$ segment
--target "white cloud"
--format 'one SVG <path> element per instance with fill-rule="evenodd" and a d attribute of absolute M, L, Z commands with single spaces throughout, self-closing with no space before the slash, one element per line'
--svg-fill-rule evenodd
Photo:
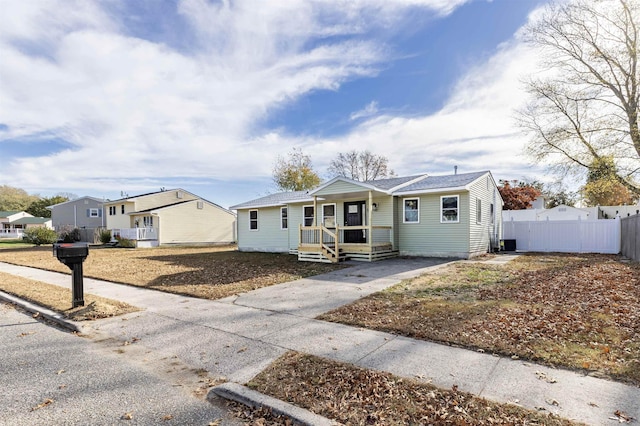
<path fill-rule="evenodd" d="M 350 116 L 350 120 L 358 120 L 358 119 L 370 117 L 378 113 L 378 104 L 376 101 L 372 101 L 362 109 L 351 114 Z"/>
<path fill-rule="evenodd" d="M 184 53 L 160 43 L 135 38 L 123 29 L 123 20 L 101 8 L 102 2 L 54 0 L 0 0 L 4 18 L 0 25 L 0 50 L 3 56 L 0 71 L 0 121 L 9 127 L 0 131 L 0 150 L 4 141 L 52 134 L 70 142 L 71 148 L 50 155 L 16 159 L 0 168 L 0 182 L 43 190 L 119 190 L 125 182 L 137 182 L 126 188 L 156 187 L 162 177 L 228 179 L 231 175 L 253 180 L 269 176 L 274 158 L 297 145 L 314 150 L 313 161 L 322 170 L 335 153 L 349 149 L 367 149 L 389 156 L 397 173 L 451 169 L 455 163 L 463 169 L 507 168 L 519 143 L 508 116 L 516 98 L 516 74 L 528 65 L 526 52 L 517 44 L 503 46 L 496 56 L 461 80 L 446 106 L 435 115 L 409 118 L 381 114 L 375 101 L 351 115 L 351 120 L 366 119 L 343 138 L 323 139 L 287 136 L 275 130 L 260 131 L 256 126 L 269 112 L 316 90 L 337 90 L 344 82 L 364 76 L 374 76 L 392 52 L 373 35 L 380 29 L 391 30 L 412 7 L 428 8 L 437 16 L 447 15 L 468 0 L 422 0 L 337 2 L 333 0 L 269 2 L 247 0 L 243 2 L 182 0 L 177 11 L 195 33 L 193 50 Z M 523 166 L 524 162 L 512 165 L 513 171 Z"/>

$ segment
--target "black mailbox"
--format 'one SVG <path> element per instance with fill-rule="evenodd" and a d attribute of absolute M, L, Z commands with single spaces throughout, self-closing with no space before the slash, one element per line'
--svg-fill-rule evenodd
<path fill-rule="evenodd" d="M 86 243 L 57 243 L 53 245 L 53 253 L 58 259 L 61 262 L 68 266 L 72 271 L 73 280 L 72 293 L 72 307 L 84 306 L 83 287 L 83 269 L 82 265 L 89 253 L 88 244 Z"/>

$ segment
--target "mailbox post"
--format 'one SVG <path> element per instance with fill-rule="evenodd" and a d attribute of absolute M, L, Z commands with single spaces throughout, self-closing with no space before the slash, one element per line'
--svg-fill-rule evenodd
<path fill-rule="evenodd" d="M 88 243 L 57 243 L 53 245 L 53 252 L 57 259 L 69 267 L 72 271 L 73 282 L 72 289 L 72 307 L 84 306 L 83 285 L 83 268 L 82 264 L 88 255 Z"/>

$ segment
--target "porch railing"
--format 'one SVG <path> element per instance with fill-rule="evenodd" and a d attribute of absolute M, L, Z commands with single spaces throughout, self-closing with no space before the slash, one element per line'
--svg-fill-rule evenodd
<path fill-rule="evenodd" d="M 0 229 L 0 238 L 11 239 L 18 239 L 23 238 L 24 232 L 24 230 L 19 228 L 11 228 L 9 229 Z"/>
<path fill-rule="evenodd" d="M 140 241 L 141 240 L 157 240 L 158 238 L 156 228 L 146 227 L 144 228 L 132 228 L 112 229 L 112 235 L 115 239 L 117 237 Z"/>
<path fill-rule="evenodd" d="M 392 242 L 392 226 L 339 226 L 330 229 L 323 226 L 299 226 L 299 238 L 300 244 L 311 245 L 321 245 L 356 244 L 368 245 Z M 361 241 L 359 242 L 350 242 L 352 241 Z"/>

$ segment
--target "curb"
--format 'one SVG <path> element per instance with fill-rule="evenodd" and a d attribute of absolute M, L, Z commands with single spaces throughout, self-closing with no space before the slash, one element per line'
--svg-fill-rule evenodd
<path fill-rule="evenodd" d="M 0 290 L 0 299 L 10 303 L 16 305 L 25 310 L 32 313 L 38 313 L 43 317 L 73 332 L 82 333 L 83 331 L 82 326 L 70 320 L 68 320 L 58 313 L 41 306 L 29 302 L 4 292 Z"/>
<path fill-rule="evenodd" d="M 295 424 L 307 426 L 332 426 L 339 425 L 339 423 L 322 416 L 313 413 L 307 410 L 250 389 L 237 383 L 228 382 L 223 384 L 216 386 L 210 390 L 207 396 L 207 400 L 211 400 L 214 395 L 241 403 L 250 407 L 259 407 L 263 406 L 269 408 L 276 414 L 287 416 L 293 420 Z"/>

